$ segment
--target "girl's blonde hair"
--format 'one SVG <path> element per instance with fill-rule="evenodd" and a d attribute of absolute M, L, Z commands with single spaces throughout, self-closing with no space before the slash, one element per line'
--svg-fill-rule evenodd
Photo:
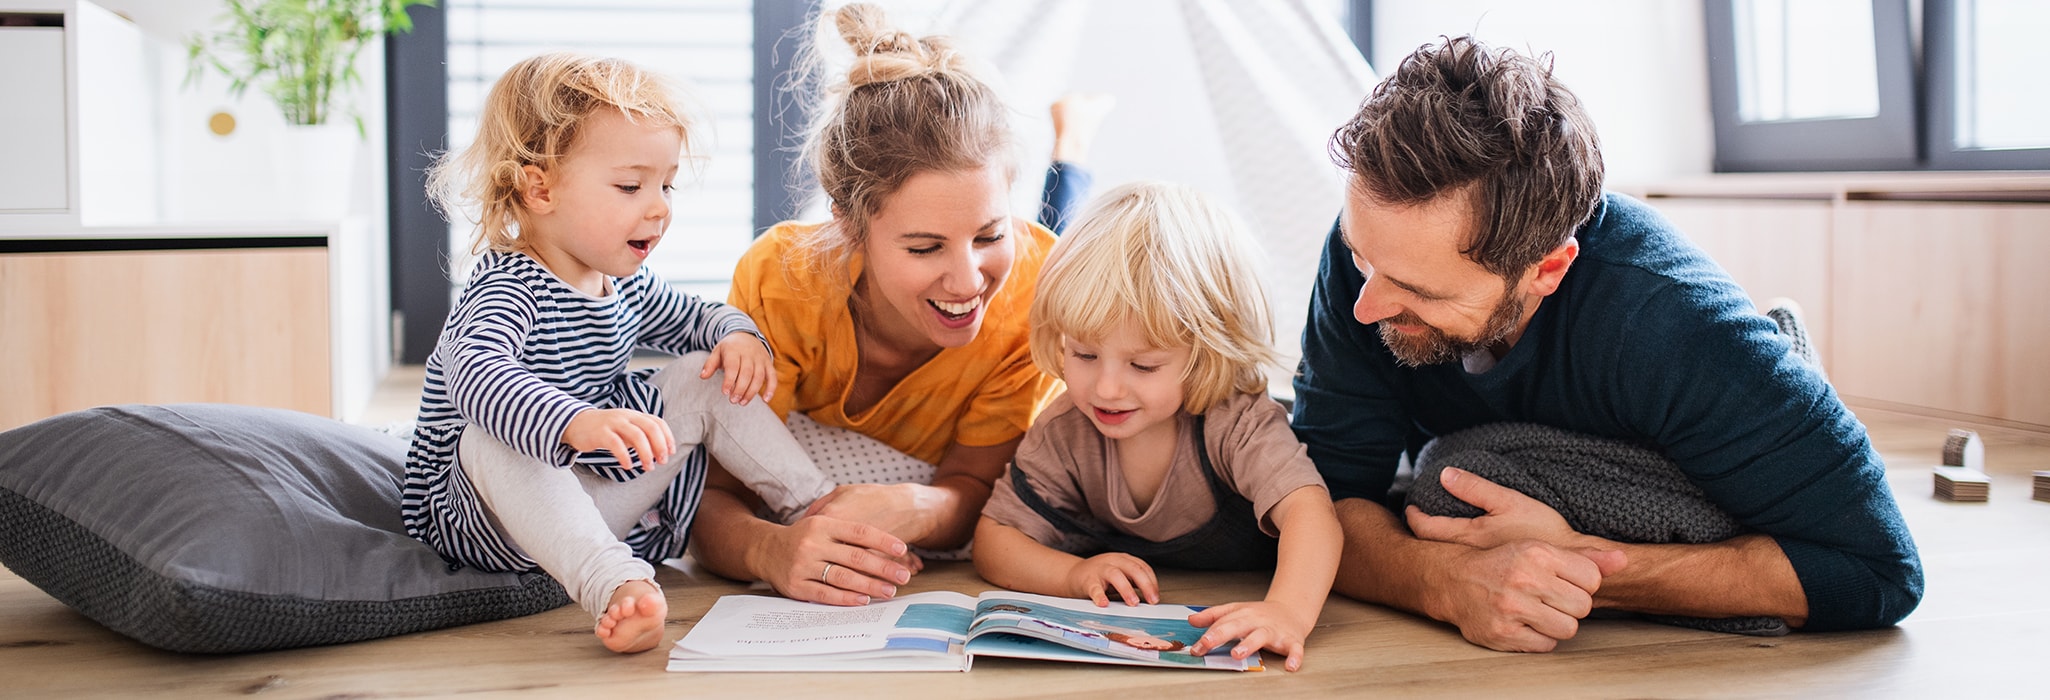
<path fill-rule="evenodd" d="M 474 202 L 479 208 L 476 231 L 469 252 L 474 255 L 486 251 L 513 252 L 518 249 L 519 229 L 527 212 L 520 195 L 528 183 L 523 167 L 531 164 L 545 171 L 556 166 L 576 141 L 580 128 L 590 116 L 602 109 L 616 109 L 630 122 L 677 129 L 683 137 L 683 154 L 689 154 L 694 123 L 683 106 L 680 90 L 658 75 L 623 60 L 562 52 L 533 56 L 514 65 L 499 78 L 486 98 L 474 141 L 460 152 L 441 156 L 428 172 L 428 194 L 448 217 L 465 204 Z"/>
<path fill-rule="evenodd" d="M 1034 362 L 1048 375 L 1061 376 L 1064 336 L 1094 343 L 1110 335 L 1121 323 L 1136 322 L 1146 343 L 1155 348 L 1191 347 L 1191 362 L 1183 381 L 1185 411 L 1200 414 L 1234 393 L 1261 393 L 1267 389 L 1265 367 L 1277 364 L 1269 306 L 1259 275 L 1259 248 L 1236 216 L 1191 187 L 1164 183 L 1132 183 L 1105 192 L 1087 208 L 1055 245 L 1041 273 L 1030 311 L 1030 345 Z"/>
<path fill-rule="evenodd" d="M 851 257 L 866 244 L 869 220 L 909 177 L 921 172 L 970 170 L 997 163 L 1014 168 L 1010 154 L 1012 142 L 1007 110 L 995 91 L 945 35 L 916 38 L 888 23 L 882 10 L 873 4 L 859 3 L 845 5 L 830 15 L 839 36 L 853 51 L 853 63 L 842 76 L 827 76 L 823 52 L 815 39 L 804 62 L 811 79 L 797 83 L 795 90 L 823 82 L 824 97 L 813 117 L 801 158 L 816 178 L 835 215 L 833 220 L 796 241 L 797 262 L 840 286 L 848 285 Z"/>

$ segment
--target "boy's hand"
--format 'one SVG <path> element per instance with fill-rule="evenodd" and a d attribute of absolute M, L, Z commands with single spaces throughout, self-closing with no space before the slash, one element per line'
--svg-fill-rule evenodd
<path fill-rule="evenodd" d="M 726 369 L 721 389 L 734 404 L 747 405 L 757 393 L 765 400 L 772 398 L 778 384 L 773 364 L 774 359 L 759 338 L 749 333 L 736 331 L 722 338 L 712 349 L 699 378 L 707 379 L 720 369 Z"/>
<path fill-rule="evenodd" d="M 665 421 L 650 414 L 629 409 L 593 409 L 577 412 L 564 431 L 561 441 L 581 453 L 602 450 L 609 452 L 623 469 L 634 469 L 633 460 L 629 455 L 629 450 L 641 457 L 643 472 L 649 464 L 665 464 L 676 450 L 674 439 Z"/>
<path fill-rule="evenodd" d="M 1280 604 L 1268 601 L 1233 603 L 1211 607 L 1191 615 L 1188 620 L 1192 626 L 1209 628 L 1190 650 L 1193 655 L 1203 655 L 1235 639 L 1241 640 L 1229 654 L 1236 659 L 1244 659 L 1264 648 L 1285 656 L 1284 668 L 1292 672 L 1300 669 L 1304 650 L 1305 639 L 1315 624 L 1316 614 L 1304 616 Z"/>
<path fill-rule="evenodd" d="M 1126 605 L 1159 602 L 1157 578 L 1149 565 L 1141 559 L 1125 553 L 1112 552 L 1097 555 L 1083 560 L 1072 567 L 1067 576 L 1071 597 L 1088 597 L 1099 607 L 1108 607 L 1108 590 L 1114 588 Z"/>

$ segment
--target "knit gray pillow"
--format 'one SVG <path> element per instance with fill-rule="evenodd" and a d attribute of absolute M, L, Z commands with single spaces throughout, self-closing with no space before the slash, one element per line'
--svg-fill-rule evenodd
<path fill-rule="evenodd" d="M 81 613 L 121 634 L 166 650 L 210 653 L 252 651 L 353 641 L 532 614 L 569 603 L 563 589 L 547 575 L 451 571 L 435 551 L 404 534 L 399 501 L 406 443 L 375 431 L 292 411 L 228 405 L 111 406 L 70 413 L 0 433 L 0 564 Z"/>
<path fill-rule="evenodd" d="M 1747 531 L 1744 526 L 1713 503 L 1669 458 L 1645 447 L 1537 424 L 1499 423 L 1473 427 L 1436 438 L 1419 451 L 1416 480 L 1408 495 L 1409 503 L 1430 515 L 1478 517 L 1483 511 L 1452 496 L 1438 480 L 1444 467 L 1455 466 L 1541 501 L 1559 513 L 1575 531 L 1621 542 L 1698 544 L 1725 540 Z M 1718 632 L 1764 636 L 1783 636 L 1791 630 L 1783 619 L 1771 617 L 1704 618 L 1644 614 L 1646 619 L 1666 624 Z"/>

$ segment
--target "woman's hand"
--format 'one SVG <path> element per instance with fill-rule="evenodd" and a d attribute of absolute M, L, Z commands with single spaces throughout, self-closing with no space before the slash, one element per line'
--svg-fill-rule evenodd
<path fill-rule="evenodd" d="M 1271 601 L 1233 603 L 1207 608 L 1192 615 L 1187 619 L 1192 626 L 1209 628 L 1190 650 L 1193 655 L 1204 655 L 1236 638 L 1241 641 L 1229 652 L 1234 659 L 1244 659 L 1264 648 L 1284 656 L 1286 670 L 1295 671 L 1301 667 L 1305 641 L 1317 618 L 1317 611 L 1301 612 Z"/>
<path fill-rule="evenodd" d="M 640 457 L 643 465 L 665 464 L 676 450 L 675 441 L 666 422 L 657 416 L 629 409 L 590 409 L 576 413 L 565 428 L 561 441 L 581 453 L 602 450 L 609 452 L 617 461 L 622 469 L 635 470 L 634 461 L 629 452 Z"/>
<path fill-rule="evenodd" d="M 1109 552 L 1084 559 L 1070 568 L 1066 577 L 1070 596 L 1090 598 L 1098 607 L 1108 607 L 1108 594 L 1113 588 L 1125 604 L 1134 606 L 1144 603 L 1159 603 L 1157 578 L 1150 566 L 1138 557 L 1118 552 Z"/>
<path fill-rule="evenodd" d="M 872 600 L 889 599 L 923 564 L 916 555 L 909 552 L 904 542 L 871 525 L 821 516 L 808 516 L 788 526 L 778 526 L 752 548 L 749 565 L 756 577 L 769 583 L 777 592 L 789 598 L 841 606 L 865 605 Z"/>
<path fill-rule="evenodd" d="M 734 404 L 747 405 L 758 393 L 765 401 L 772 398 L 777 387 L 777 378 L 774 368 L 774 359 L 761 339 L 750 333 L 737 331 L 724 336 L 711 350 L 700 375 L 700 379 L 708 379 L 718 370 L 725 369 L 722 391 Z"/>

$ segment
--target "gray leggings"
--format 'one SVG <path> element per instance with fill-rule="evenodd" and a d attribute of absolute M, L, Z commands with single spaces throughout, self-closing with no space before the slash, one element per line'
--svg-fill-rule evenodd
<path fill-rule="evenodd" d="M 602 616 L 613 591 L 626 581 L 653 580 L 653 566 L 637 557 L 621 539 L 653 508 L 684 467 L 694 446 L 701 445 L 780 514 L 797 512 L 833 488 L 766 404 L 758 398 L 745 406 L 733 405 L 721 391 L 722 375 L 698 379 L 708 354 L 700 352 L 678 358 L 650 378 L 664 398 L 664 417 L 679 447 L 672 459 L 627 482 L 617 482 L 584 469 L 553 467 L 520 453 L 483 430 L 465 430 L 458 446 L 458 465 L 479 494 L 497 532 L 561 583 L 572 598 L 595 617 Z"/>

